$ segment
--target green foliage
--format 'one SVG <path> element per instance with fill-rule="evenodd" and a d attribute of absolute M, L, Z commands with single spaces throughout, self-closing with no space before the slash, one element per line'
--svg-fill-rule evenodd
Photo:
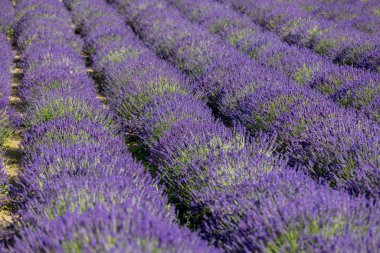
<path fill-rule="evenodd" d="M 214 34 L 219 34 L 221 32 L 228 30 L 232 25 L 234 21 L 226 18 L 222 18 L 218 20 L 213 24 L 209 27 L 209 31 Z"/>
<path fill-rule="evenodd" d="M 159 95 L 178 93 L 181 94 L 188 94 L 188 91 L 182 87 L 182 85 L 176 82 L 174 82 L 169 79 L 165 77 L 161 77 L 157 80 L 149 82 L 140 86 L 141 88 L 137 94 L 130 94 L 124 98 L 123 102 L 120 104 L 121 108 L 117 109 L 121 112 L 121 116 L 126 119 L 130 119 L 132 115 L 137 114 L 142 110 L 146 103 L 148 103 L 150 100 Z"/>
<path fill-rule="evenodd" d="M 329 95 L 335 92 L 338 88 L 343 86 L 345 84 L 344 81 L 335 77 L 332 77 L 328 82 L 324 82 L 322 86 L 321 84 L 318 88 L 321 92 L 322 94 L 326 94 Z"/>
<path fill-rule="evenodd" d="M 82 119 L 86 118 L 94 120 L 101 120 L 107 117 L 101 118 L 101 114 L 96 113 L 96 111 L 88 102 L 79 100 L 71 97 L 60 97 L 55 99 L 47 101 L 41 104 L 35 104 L 29 107 L 26 114 L 25 123 L 27 127 L 31 127 L 54 119 L 61 118 L 68 116 L 78 121 Z M 111 121 L 109 118 L 108 120 L 110 123 Z"/>
<path fill-rule="evenodd" d="M 373 11 L 376 16 L 380 16 L 380 8 L 375 8 Z"/>
<path fill-rule="evenodd" d="M 294 80 L 300 85 L 305 85 L 311 80 L 312 80 L 313 73 L 316 71 L 313 67 L 307 67 L 304 63 L 302 67 L 297 69 L 293 77 Z"/>
<path fill-rule="evenodd" d="M 326 239 L 341 234 L 343 229 L 347 225 L 343 217 L 336 217 L 334 223 L 330 224 L 321 224 L 320 219 L 318 218 L 312 218 L 305 220 L 297 222 L 296 226 L 292 224 L 285 231 L 281 232 L 270 242 L 266 246 L 267 252 L 273 253 L 282 252 L 293 253 L 302 251 L 299 244 L 299 240 L 303 240 L 302 237 L 302 233 L 306 232 L 309 236 L 322 236 Z M 310 249 L 305 249 L 308 251 L 312 251 L 311 247 Z M 272 233 L 276 233 L 273 230 Z"/>
<path fill-rule="evenodd" d="M 2 111 L 1 113 L 0 111 L 0 147 L 1 147 L 10 139 L 13 134 L 12 126 L 8 115 L 6 111 Z"/>
<path fill-rule="evenodd" d="M 255 32 L 256 31 L 251 28 L 246 28 L 242 29 L 238 29 L 230 33 L 229 34 L 227 38 L 229 43 L 232 45 L 237 46 L 239 42 L 247 36 L 251 34 L 254 34 Z"/>
<path fill-rule="evenodd" d="M 110 62 L 119 64 L 120 63 L 125 60 L 133 58 L 136 58 L 139 54 L 140 53 L 136 50 L 131 48 L 124 47 L 117 50 L 112 51 L 112 50 L 106 55 L 102 58 L 101 62 L 103 63 Z"/>
<path fill-rule="evenodd" d="M 271 30 L 273 30 L 277 29 L 280 24 L 283 20 L 283 19 L 282 15 L 278 15 L 273 17 L 269 20 L 268 25 Z"/>

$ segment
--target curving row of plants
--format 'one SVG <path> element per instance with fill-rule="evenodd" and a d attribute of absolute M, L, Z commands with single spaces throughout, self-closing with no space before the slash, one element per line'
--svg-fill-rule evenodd
<path fill-rule="evenodd" d="M 211 35 L 204 29 L 184 19 L 181 14 L 163 1 L 141 1 L 137 2 L 125 0 L 115 2 L 128 21 L 139 35 L 159 56 L 168 60 L 194 80 L 195 89 L 203 92 L 209 99 L 209 103 L 226 122 L 240 122 L 254 135 L 263 132 L 275 136 L 278 152 L 289 155 L 291 165 L 297 165 L 315 178 L 322 178 L 328 181 L 331 186 L 344 188 L 352 194 L 362 193 L 379 198 L 379 166 L 380 162 L 379 151 L 379 126 L 355 113 L 338 107 L 321 95 L 294 83 L 275 71 L 253 63 L 250 59 L 218 38 Z"/>
<path fill-rule="evenodd" d="M 0 3 L 0 16 L 1 20 L 0 27 L 0 49 L 1 47 L 0 56 L 0 115 L 0 147 L 4 144 L 9 137 L 11 133 L 10 121 L 9 119 L 10 117 L 7 106 L 8 105 L 11 89 L 11 83 L 12 81 L 11 68 L 13 65 L 13 57 L 14 57 L 12 49 L 11 44 L 7 37 L 7 34 L 10 30 L 11 25 L 11 21 L 4 18 L 8 17 L 5 13 L 10 7 L 4 3 Z M 11 5 L 10 8 L 14 8 Z"/>
<path fill-rule="evenodd" d="M 375 234 L 378 222 L 375 214 L 379 208 L 364 197 L 354 198 L 343 192 L 333 190 L 325 185 L 318 184 L 309 177 L 286 166 L 272 154 L 270 139 L 262 135 L 251 142 L 246 139 L 243 131 L 226 129 L 223 125 L 213 120 L 210 112 L 197 97 L 205 94 L 192 91 L 198 87 L 166 62 L 159 59 L 143 45 L 126 25 L 116 11 L 102 1 L 76 0 L 64 1 L 72 12 L 73 18 L 85 39 L 85 47 L 91 56 L 91 61 L 101 88 L 106 95 L 110 106 L 124 126 L 125 134 L 137 136 L 147 158 L 152 165 L 151 170 L 164 184 L 170 201 L 178 207 L 181 220 L 217 246 L 229 252 L 274 251 L 288 250 L 299 251 L 312 249 L 316 251 L 359 250 L 369 250 L 377 244 Z M 166 6 L 162 6 L 161 13 L 165 12 Z"/>
<path fill-rule="evenodd" d="M 226 129 L 223 124 L 213 120 L 211 112 L 200 99 L 201 94 L 192 93 L 192 84 L 177 70 L 165 62 L 159 59 L 143 45 L 126 25 L 116 11 L 101 0 L 96 2 L 84 1 L 65 1 L 71 10 L 76 24 L 81 27 L 82 34 L 85 38 L 87 51 L 91 53 L 92 65 L 101 81 L 100 84 L 108 98 L 110 107 L 118 115 L 125 128 L 126 134 L 131 134 L 138 137 L 152 165 L 152 172 L 165 183 L 169 199 L 177 206 L 182 221 L 189 224 L 192 228 L 200 228 L 205 234 L 209 221 L 216 221 L 212 214 L 213 204 L 218 198 L 209 203 L 205 198 L 214 191 L 220 194 L 228 187 L 240 184 L 242 180 L 273 170 L 279 170 L 284 167 L 282 162 L 271 155 L 271 147 L 267 139 L 258 140 L 255 147 L 250 144 L 243 131 Z M 213 228 L 213 234 L 218 232 Z"/>
<path fill-rule="evenodd" d="M 213 0 L 202 1 L 178 0 L 170 0 L 169 2 L 178 9 L 189 19 L 207 28 L 210 33 L 219 35 L 222 39 L 226 41 L 251 57 L 257 63 L 276 70 L 288 77 L 300 86 L 304 86 L 309 87 L 317 91 L 326 96 L 339 105 L 348 108 L 353 108 L 363 112 L 371 119 L 378 122 L 380 119 L 380 74 L 353 68 L 349 66 L 340 66 L 335 64 L 307 49 L 285 43 L 274 33 L 267 31 L 262 31 L 261 27 L 255 24 L 248 18 Z"/>
<path fill-rule="evenodd" d="M 380 21 L 380 6 L 379 2 L 375 0 L 361 1 L 349 0 L 351 1 L 334 1 L 324 0 L 320 1 L 306 0 L 296 0 L 291 2 L 297 7 L 305 10 L 311 17 L 322 20 L 327 20 L 335 22 L 344 27 L 350 27 L 369 34 L 373 36 L 380 36 L 380 31 L 379 23 Z"/>
<path fill-rule="evenodd" d="M 7 35 L 11 34 L 12 28 L 12 23 L 14 19 L 13 7 L 10 2 L 5 1 L 1 1 L 0 4 L 0 72 L 0 148 L 3 148 L 4 145 L 11 136 L 13 132 L 12 119 L 13 114 L 8 105 L 11 91 L 11 83 L 12 81 L 11 68 L 13 64 L 13 59 L 14 55 L 12 49 L 11 44 L 7 37 Z M 7 194 L 8 190 L 7 183 L 9 179 L 6 173 L 2 159 L 0 159 L 0 211 L 7 209 L 6 204 L 8 203 Z M 0 238 L 3 238 L 2 225 L 0 231 Z"/>
<path fill-rule="evenodd" d="M 325 57 L 333 62 L 371 70 L 376 72 L 380 72 L 380 50 L 379 37 L 368 34 L 362 31 L 356 30 L 329 20 L 313 18 L 306 10 L 288 2 L 280 2 L 276 0 L 259 0 L 255 1 L 241 0 L 217 0 L 223 3 L 230 6 L 234 9 L 249 16 L 252 20 L 266 29 L 277 33 L 280 38 L 290 44 L 294 44 L 301 47 L 306 47 Z"/>
<path fill-rule="evenodd" d="M 14 31 L 13 27 L 15 20 L 15 15 L 13 6 L 11 1 L 1 1 L 0 4 L 0 17 L 1 15 L 0 24 L 0 31 L 6 35 L 12 35 Z"/>
<path fill-rule="evenodd" d="M 24 76 L 19 93 L 26 108 L 23 123 L 27 130 L 21 144 L 23 152 L 23 171 L 18 184 L 11 187 L 14 200 L 19 202 L 19 209 L 14 225 L 17 232 L 13 243 L 7 250 L 11 252 L 213 252 L 212 248 L 188 230 L 177 226 L 173 208 L 169 206 L 156 181 L 147 174 L 143 166 L 135 161 L 127 150 L 123 139 L 117 133 L 118 126 L 112 119 L 113 115 L 97 100 L 94 83 L 88 76 L 84 60 L 81 55 L 83 41 L 75 34 L 69 13 L 61 2 L 53 0 L 22 0 L 17 3 L 16 15 L 17 23 L 15 31 L 18 47 L 21 51 L 21 59 Z"/>

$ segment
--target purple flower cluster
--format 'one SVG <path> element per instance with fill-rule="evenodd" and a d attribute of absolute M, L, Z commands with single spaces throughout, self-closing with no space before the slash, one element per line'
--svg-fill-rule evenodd
<path fill-rule="evenodd" d="M 290 44 L 310 48 L 325 57 L 334 62 L 372 70 L 378 72 L 380 69 L 380 46 L 379 36 L 374 36 L 346 25 L 337 23 L 327 19 L 319 19 L 314 17 L 309 12 L 314 6 L 304 6 L 296 4 L 301 1 L 293 1 L 281 2 L 277 0 L 259 0 L 255 1 L 239 0 L 218 0 L 247 15 L 255 22 L 267 29 L 276 32 L 282 39 Z"/>
<path fill-rule="evenodd" d="M 281 41 L 274 33 L 266 31 L 262 31 L 261 27 L 253 23 L 246 17 L 240 15 L 229 8 L 218 3 L 213 0 L 202 1 L 178 0 L 170 0 L 169 2 L 181 11 L 189 20 L 199 23 L 207 28 L 211 33 L 219 35 L 221 38 L 245 53 L 258 63 L 278 71 L 287 76 L 301 86 L 308 86 L 327 96 L 335 102 L 344 107 L 352 107 L 358 110 L 362 111 L 372 119 L 376 121 L 380 121 L 380 75 L 346 66 L 339 66 L 334 64 L 310 50 L 287 44 Z"/>
<path fill-rule="evenodd" d="M 309 88 L 301 87 L 273 69 L 256 64 L 250 59 L 219 39 L 211 35 L 205 30 L 184 19 L 181 14 L 162 1 L 138 1 L 138 3 L 123 0 L 118 4 L 120 11 L 124 13 L 128 21 L 145 42 L 160 56 L 166 58 L 196 81 L 193 86 L 208 96 L 209 102 L 217 113 L 228 122 L 240 122 L 254 135 L 262 131 L 275 136 L 277 143 L 277 150 L 290 156 L 292 164 L 296 164 L 314 177 L 327 179 L 332 186 L 342 187 L 353 193 L 364 193 L 379 198 L 380 166 L 379 152 L 380 132 L 379 125 L 349 110 L 344 110 Z"/>
<path fill-rule="evenodd" d="M 158 183 L 145 172 L 145 168 L 134 160 L 128 151 L 123 139 L 117 133 L 117 124 L 113 123 L 112 116 L 96 98 L 95 84 L 88 76 L 84 61 L 80 52 L 83 41 L 75 34 L 69 13 L 61 2 L 53 0 L 40 1 L 34 0 L 24 0 L 18 2 L 16 13 L 18 21 L 15 32 L 18 46 L 22 51 L 21 60 L 25 75 L 20 90 L 20 95 L 26 107 L 23 123 L 27 129 L 21 144 L 23 152 L 23 170 L 18 188 L 14 188 L 14 196 L 22 201 L 15 225 L 18 233 L 8 252 L 215 252 L 215 249 L 185 228 L 181 228 L 177 225 L 173 207 L 167 204 L 167 199 L 159 188 Z"/>
<path fill-rule="evenodd" d="M 160 60 L 141 43 L 115 10 L 100 0 L 65 0 L 66 4 L 85 39 L 85 47 L 91 55 L 91 62 L 101 88 L 107 96 L 110 106 L 122 123 L 126 134 L 134 134 L 145 147 L 153 171 L 163 182 L 170 201 L 177 206 L 182 221 L 200 232 L 202 236 L 228 252 L 277 251 L 305 251 L 326 252 L 376 250 L 380 245 L 376 235 L 379 223 L 378 206 L 366 198 L 349 196 L 346 192 L 332 190 L 326 185 L 317 183 L 308 176 L 287 167 L 284 162 L 273 155 L 275 132 L 272 137 L 258 134 L 252 142 L 238 126 L 234 131 L 212 119 L 210 110 L 199 99 L 207 96 L 211 98 L 210 103 L 220 104 L 219 97 L 223 96 L 231 102 L 241 103 L 221 91 L 229 91 L 224 83 L 200 83 L 189 80 L 180 72 L 164 61 Z M 212 69 L 217 73 L 226 75 L 223 81 L 234 80 L 233 72 L 227 77 L 227 69 L 216 68 L 215 59 L 221 60 L 218 47 L 228 50 L 228 46 L 216 39 L 211 40 L 208 34 L 188 24 L 168 6 L 158 1 L 112 1 L 119 9 L 128 12 L 136 30 L 149 45 L 153 45 L 161 56 L 168 57 L 185 72 L 194 76 L 205 75 Z M 257 83 L 260 93 L 265 95 L 265 82 Z M 236 90 L 250 95 L 256 87 L 249 88 Z M 234 115 L 217 107 L 223 115 L 233 117 Z M 58 224 L 47 229 L 53 233 L 54 229 L 61 231 Z M 287 88 L 295 96 L 301 93 L 296 89 Z M 273 92 L 280 92 L 280 82 L 274 87 Z M 250 67 L 248 59 L 242 71 L 246 71 Z M 70 217 L 66 218 L 72 224 L 76 221 Z M 283 104 L 287 102 L 283 96 Z M 112 212 L 111 216 L 119 214 Z"/>
<path fill-rule="evenodd" d="M 11 68 L 13 64 L 13 52 L 10 43 L 7 38 L 4 34 L 0 32 L 0 63 L 1 61 L 0 70 L 0 145 L 3 145 L 5 141 L 9 138 L 12 133 L 10 122 L 10 118 L 9 111 L 7 107 L 11 91 L 11 83 L 12 81 Z M 1 19 L 1 13 L 0 16 Z"/>
<path fill-rule="evenodd" d="M 149 152 L 150 161 L 157 170 L 158 177 L 166 183 L 170 198 L 178 200 L 181 206 L 181 210 L 189 219 L 198 214 L 198 210 L 192 210 L 192 206 L 196 204 L 198 200 L 193 198 L 194 191 L 201 191 L 200 187 L 216 187 L 220 185 L 230 185 L 252 175 L 253 172 L 265 172 L 282 168 L 284 162 L 271 155 L 272 151 L 272 146 L 269 139 L 264 136 L 254 144 L 247 139 L 243 130 L 232 131 L 219 122 L 213 120 L 211 110 L 206 107 L 202 101 L 203 93 L 193 93 L 192 84 L 177 70 L 165 62 L 159 59 L 143 45 L 126 25 L 116 11 L 101 0 L 99 0 L 95 6 L 92 1 L 77 1 L 73 3 L 66 1 L 76 22 L 81 25 L 81 29 L 86 42 L 86 46 L 92 53 L 91 60 L 95 70 L 102 80 L 100 84 L 108 98 L 110 107 L 117 114 L 124 126 L 127 134 L 132 134 L 138 137 Z M 186 145 L 181 155 L 165 151 L 173 146 Z M 183 159 L 176 169 L 165 163 L 174 159 Z M 108 27 L 111 23 L 113 27 L 111 32 Z M 94 27 L 90 25 L 94 23 L 98 24 Z"/>
<path fill-rule="evenodd" d="M 12 2 L 10 1 L 0 1 L 0 32 L 10 35 L 13 33 L 13 27 L 15 20 L 14 7 L 13 9 Z"/>
<path fill-rule="evenodd" d="M 11 32 L 12 21 L 14 20 L 13 12 L 13 8 L 10 2 L 6 1 L 0 1 L 0 71 L 0 147 L 4 146 L 3 145 L 12 134 L 13 133 L 11 121 L 12 112 L 10 112 L 8 105 L 11 89 L 12 76 L 11 73 L 11 68 L 13 64 L 13 53 L 12 48 L 10 42 L 7 38 L 6 34 L 10 34 Z M 2 159 L 0 159 L 0 208 L 3 208 L 4 203 L 7 199 L 7 193 L 8 189 L 7 184 L 8 178 L 3 168 Z M 1 237 L 1 230 L 0 235 Z"/>
<path fill-rule="evenodd" d="M 0 4 L 0 62 L 0 128 L 0 144 L 1 146 L 9 136 L 10 132 L 9 125 L 9 117 L 6 111 L 11 91 L 11 83 L 12 81 L 11 68 L 13 65 L 13 61 L 14 55 L 12 49 L 11 44 L 6 35 L 10 33 L 11 26 L 14 20 L 14 16 L 13 7 L 9 1 L 1 1 Z"/>
<path fill-rule="evenodd" d="M 380 6 L 379 2 L 375 0 L 365 1 L 329 1 L 324 0 L 315 2 L 310 0 L 298 0 L 294 2 L 299 6 L 307 11 L 314 18 L 325 20 L 329 20 L 338 23 L 342 26 L 356 29 L 374 36 L 380 36 L 380 31 L 379 23 L 380 21 Z"/>

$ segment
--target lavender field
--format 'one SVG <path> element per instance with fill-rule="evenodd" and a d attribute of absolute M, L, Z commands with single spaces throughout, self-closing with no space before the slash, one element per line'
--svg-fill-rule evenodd
<path fill-rule="evenodd" d="M 70 0 L 0 0 L 0 252 L 22 253 L 165 252 L 243 252 L 294 253 L 299 252 L 380 253 L 380 0 Z"/>

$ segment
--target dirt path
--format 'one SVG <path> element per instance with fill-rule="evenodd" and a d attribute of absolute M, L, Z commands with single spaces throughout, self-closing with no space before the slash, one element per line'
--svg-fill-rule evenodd
<path fill-rule="evenodd" d="M 96 81 L 94 77 L 95 72 L 91 65 L 90 61 L 90 57 L 87 53 L 83 51 L 82 54 L 82 56 L 85 60 L 86 67 L 88 75 L 94 80 L 97 85 L 99 85 Z M 109 109 L 107 98 L 99 91 L 99 87 L 97 87 L 96 98 L 100 100 L 103 106 L 103 108 L 108 109 Z M 74 24 L 73 27 L 75 28 Z M 80 36 L 79 34 L 78 36 Z"/>
<path fill-rule="evenodd" d="M 6 172 L 11 176 L 17 176 L 20 171 L 20 158 L 21 160 L 19 145 L 22 138 L 23 129 L 16 129 L 13 135 L 10 139 L 5 145 L 5 152 L 4 156 Z M 11 71 L 12 75 L 11 94 L 9 102 L 10 107 L 15 111 L 18 117 L 22 117 L 23 110 L 22 101 L 18 95 L 19 87 L 22 81 L 23 73 L 22 69 L 19 66 L 20 56 L 16 49 L 15 43 L 13 40 L 14 54 L 15 55 L 14 62 L 14 66 Z"/>
<path fill-rule="evenodd" d="M 12 137 L 4 144 L 2 158 L 6 173 L 12 178 L 16 180 L 21 171 L 21 167 L 20 163 L 21 159 L 21 151 L 19 145 L 22 139 L 24 129 L 19 128 L 14 130 Z M 9 105 L 10 109 L 14 111 L 18 118 L 22 118 L 23 110 L 22 102 L 19 96 L 19 87 L 21 84 L 23 76 L 23 70 L 19 67 L 20 57 L 16 47 L 16 43 L 14 38 L 9 38 L 12 43 L 14 54 L 14 63 L 12 69 L 10 70 L 12 74 L 11 93 L 9 101 Z M 0 227 L 6 228 L 12 221 L 12 217 L 10 209 L 8 205 L 4 205 L 0 211 Z M 0 238 L 0 242 L 3 238 Z"/>

